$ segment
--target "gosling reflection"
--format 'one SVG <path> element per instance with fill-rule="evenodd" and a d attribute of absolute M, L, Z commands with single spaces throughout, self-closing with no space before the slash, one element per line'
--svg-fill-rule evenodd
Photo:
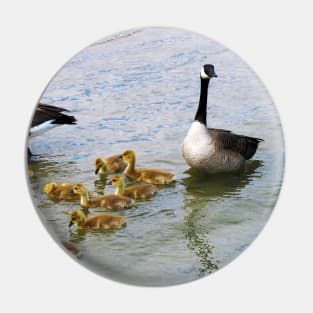
<path fill-rule="evenodd" d="M 108 180 L 108 175 L 106 174 L 99 174 L 99 179 L 98 179 L 94 181 L 95 191 L 100 195 L 104 195 L 104 193 Z"/>
<path fill-rule="evenodd" d="M 218 260 L 214 260 L 213 252 L 214 246 L 209 241 L 207 227 L 201 225 L 202 216 L 203 214 L 202 209 L 206 206 L 208 201 L 221 197 L 229 197 L 240 193 L 241 189 L 248 185 L 254 179 L 263 176 L 258 169 L 263 166 L 263 161 L 254 160 L 247 163 L 245 171 L 240 173 L 226 174 L 221 174 L 209 175 L 190 169 L 185 172 L 188 176 L 181 180 L 185 188 L 183 192 L 184 198 L 184 208 L 190 212 L 184 217 L 184 228 L 185 237 L 187 241 L 186 245 L 199 259 L 200 264 L 199 271 L 199 276 L 201 277 L 218 269 Z"/>

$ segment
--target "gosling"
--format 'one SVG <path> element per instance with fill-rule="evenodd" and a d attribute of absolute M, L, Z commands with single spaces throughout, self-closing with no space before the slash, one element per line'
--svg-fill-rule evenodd
<path fill-rule="evenodd" d="M 73 187 L 76 185 L 72 183 L 64 183 L 58 184 L 54 182 L 50 182 L 45 185 L 42 192 L 46 193 L 49 198 L 56 201 L 65 200 L 78 200 L 80 199 L 80 195 L 73 193 Z M 89 196 L 91 196 L 94 194 L 91 192 L 89 192 Z"/>
<path fill-rule="evenodd" d="M 147 183 L 156 184 L 158 185 L 171 183 L 174 179 L 174 174 L 170 172 L 164 170 L 147 168 L 137 169 L 135 168 L 136 162 L 136 156 L 135 151 L 131 150 L 126 150 L 122 155 L 122 159 L 128 163 L 124 173 L 126 176 L 137 181 L 141 181 Z"/>
<path fill-rule="evenodd" d="M 98 174 L 103 175 L 109 173 L 109 174 L 120 173 L 125 169 L 127 165 L 122 159 L 119 155 L 113 155 L 111 156 L 106 158 L 100 157 L 96 158 L 95 163 L 95 172 L 96 176 Z"/>
<path fill-rule="evenodd" d="M 80 203 L 82 208 L 93 208 L 100 207 L 112 210 L 127 208 L 131 207 L 134 201 L 130 198 L 124 196 L 114 195 L 105 195 L 103 196 L 90 199 L 89 196 L 87 188 L 82 184 L 76 184 L 73 188 L 73 192 L 78 195 L 80 195 Z"/>
<path fill-rule="evenodd" d="M 126 220 L 124 216 L 119 216 L 107 214 L 98 214 L 93 216 L 87 217 L 82 210 L 78 209 L 70 213 L 69 218 L 70 222 L 68 223 L 70 228 L 74 223 L 78 229 L 82 230 L 89 229 L 103 229 L 107 230 L 112 229 L 119 229 L 126 225 Z"/>
<path fill-rule="evenodd" d="M 117 176 L 112 176 L 111 181 L 107 184 L 111 184 L 116 187 L 115 195 L 122 195 L 130 198 L 137 199 L 146 199 L 150 198 L 154 196 L 157 190 L 156 186 L 152 184 L 138 184 L 130 186 L 126 188 L 125 189 L 125 184 L 124 177 L 120 175 L 115 175 Z"/>

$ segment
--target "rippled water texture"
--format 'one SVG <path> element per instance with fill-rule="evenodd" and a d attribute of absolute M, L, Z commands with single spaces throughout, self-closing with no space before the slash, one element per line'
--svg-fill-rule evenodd
<path fill-rule="evenodd" d="M 68 108 L 78 121 L 77 126 L 62 126 L 28 141 L 35 155 L 29 165 L 33 175 L 29 179 L 32 196 L 41 218 L 55 238 L 74 244 L 79 251 L 78 261 L 101 274 L 123 282 L 144 285 L 171 285 L 193 280 L 213 272 L 230 262 L 252 242 L 267 221 L 272 211 L 280 189 L 283 174 L 284 150 L 280 121 L 272 101 L 263 84 L 239 57 L 220 44 L 200 35 L 182 30 L 163 28 L 146 28 L 124 32 L 102 40 L 86 48 L 70 60 L 54 77 L 41 97 L 40 102 Z M 119 153 L 128 148 L 137 150 L 139 167 L 160 167 L 175 172 L 178 182 L 171 186 L 159 188 L 157 196 L 149 201 L 139 202 L 131 209 L 120 213 L 127 217 L 128 225 L 123 229 L 111 232 L 91 231 L 85 232 L 69 231 L 67 217 L 63 212 L 78 208 L 80 204 L 73 202 L 52 202 L 41 192 L 46 182 L 83 182 L 91 189 L 101 194 L 104 183 L 95 176 L 93 164 L 95 157 Z M 198 102 L 200 85 L 199 72 L 203 63 L 213 63 L 218 77 L 209 85 L 208 112 L 208 126 L 228 129 L 244 134 L 265 139 L 253 159 L 248 163 L 244 174 L 205 176 L 190 171 L 181 154 L 181 143 L 193 119 Z M 113 193 L 113 186 L 107 186 L 105 192 Z M 95 208 L 91 213 L 104 211 Z"/>

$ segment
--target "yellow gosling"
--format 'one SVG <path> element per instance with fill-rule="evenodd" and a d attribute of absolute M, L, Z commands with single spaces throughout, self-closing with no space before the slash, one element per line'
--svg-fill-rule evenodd
<path fill-rule="evenodd" d="M 131 207 L 134 201 L 130 198 L 124 196 L 112 195 L 105 195 L 100 197 L 92 198 L 90 200 L 87 188 L 82 184 L 76 184 L 73 188 L 73 192 L 78 195 L 80 196 L 80 203 L 82 208 L 91 208 L 102 207 L 111 210 L 127 208 Z"/>
<path fill-rule="evenodd" d="M 111 184 L 116 187 L 115 195 L 121 195 L 135 199 L 146 199 L 150 198 L 154 196 L 157 190 L 156 186 L 152 184 L 138 184 L 130 186 L 126 188 L 125 189 L 125 184 L 124 177 L 120 175 L 115 175 L 117 176 L 112 176 L 111 180 Z"/>
<path fill-rule="evenodd" d="M 82 210 L 78 209 L 70 213 L 69 218 L 70 222 L 68 223 L 70 228 L 74 223 L 78 229 L 107 229 L 105 230 L 114 229 L 120 229 L 121 227 L 126 225 L 126 220 L 124 216 L 119 216 L 108 214 L 99 214 L 92 216 L 87 217 Z"/>
<path fill-rule="evenodd" d="M 170 172 L 164 170 L 156 169 L 145 168 L 141 169 L 137 169 L 135 168 L 136 162 L 136 156 L 135 151 L 131 150 L 126 150 L 122 155 L 123 160 L 128 162 L 128 164 L 124 173 L 128 177 L 133 179 L 137 181 L 141 181 L 146 183 L 157 184 L 166 184 L 171 183 L 174 179 L 174 174 Z"/>
<path fill-rule="evenodd" d="M 97 175 L 98 173 L 102 175 L 105 174 L 110 173 L 110 174 L 123 172 L 122 171 L 126 168 L 127 165 L 119 155 L 114 155 L 106 158 L 100 157 L 98 157 L 95 161 L 95 174 Z"/>
<path fill-rule="evenodd" d="M 44 187 L 43 192 L 46 193 L 49 198 L 55 200 L 55 201 L 66 200 L 79 200 L 80 196 L 74 193 L 73 192 L 73 187 L 76 185 L 72 183 L 64 183 L 58 184 L 54 182 L 49 182 L 51 183 L 47 183 Z M 91 196 L 94 194 L 91 192 L 89 192 L 89 196 Z"/>

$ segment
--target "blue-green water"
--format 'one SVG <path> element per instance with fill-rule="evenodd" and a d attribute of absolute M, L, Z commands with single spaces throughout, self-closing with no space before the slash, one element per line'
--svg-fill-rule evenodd
<path fill-rule="evenodd" d="M 182 30 L 165 28 L 147 28 L 127 31 L 102 40 L 86 48 L 69 61 L 55 76 L 41 97 L 41 102 L 68 108 L 78 121 L 77 125 L 60 127 L 28 141 L 32 151 L 36 154 L 29 166 L 33 173 L 29 180 L 33 199 L 42 219 L 57 240 L 64 239 L 74 244 L 80 251 L 79 262 L 105 276 L 128 283 L 144 285 L 172 285 L 193 280 L 213 272 L 227 264 L 242 252 L 258 234 L 270 216 L 281 186 L 284 158 L 283 138 L 279 119 L 271 99 L 262 83 L 240 58 L 223 46 L 200 35 Z M 43 194 L 42 189 L 47 182 L 83 182 L 92 190 L 102 193 L 103 183 L 94 174 L 93 161 L 98 156 L 106 156 L 122 152 L 126 149 L 136 149 L 138 157 L 138 166 L 162 168 L 175 172 L 178 182 L 173 185 L 159 188 L 157 196 L 153 200 L 139 202 L 130 210 L 119 212 L 127 217 L 127 227 L 113 232 L 90 231 L 80 232 L 69 230 L 67 217 L 63 212 L 78 208 L 80 203 L 72 202 L 54 203 Z M 208 103 L 208 126 L 229 129 L 236 132 L 264 139 L 253 159 L 248 162 L 245 173 L 239 174 L 204 176 L 189 170 L 181 154 L 181 145 L 195 114 L 199 96 L 199 71 L 204 63 L 214 63 L 218 78 L 210 83 Z M 113 193 L 114 188 L 108 185 L 104 193 Z M 93 209 L 91 213 L 102 212 L 106 209 Z"/>

